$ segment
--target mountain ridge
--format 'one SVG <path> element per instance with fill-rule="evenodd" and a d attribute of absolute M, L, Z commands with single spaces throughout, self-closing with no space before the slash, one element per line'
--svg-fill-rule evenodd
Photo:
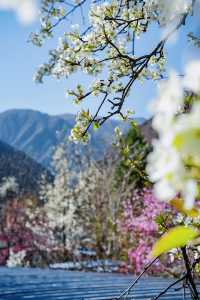
<path fill-rule="evenodd" d="M 75 123 L 75 115 L 71 114 L 51 115 L 36 110 L 26 109 L 11 109 L 0 113 L 0 140 L 12 146 L 18 150 L 22 151 L 38 162 L 47 167 L 49 167 L 54 149 L 58 144 L 66 139 Z M 122 132 L 126 132 L 130 126 L 127 123 L 113 119 L 106 122 L 103 127 L 96 132 L 90 131 L 91 137 L 90 145 L 95 157 L 101 157 L 112 144 L 114 133 L 114 129 L 117 125 L 121 128 Z M 141 118 L 138 118 L 138 123 L 143 123 L 145 119 Z M 69 142 L 69 152 L 71 146 Z"/>

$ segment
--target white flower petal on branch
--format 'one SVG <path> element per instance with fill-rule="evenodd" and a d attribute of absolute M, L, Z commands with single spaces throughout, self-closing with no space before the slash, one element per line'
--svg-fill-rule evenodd
<path fill-rule="evenodd" d="M 153 151 L 149 156 L 147 170 L 151 179 L 155 184 L 155 192 L 158 199 L 166 201 L 172 200 L 175 196 L 179 195 L 184 199 L 185 208 L 190 209 L 194 206 L 195 201 L 199 195 L 200 159 L 200 102 L 194 99 L 189 110 L 184 111 L 185 100 L 184 93 L 184 88 L 189 88 L 191 92 L 200 93 L 200 61 L 193 61 L 187 66 L 185 78 L 180 79 L 175 73 L 171 73 L 169 80 L 160 85 L 158 98 L 152 106 L 154 115 L 153 122 L 153 128 L 158 132 L 158 139 L 153 142 Z"/>
<path fill-rule="evenodd" d="M 200 92 L 200 61 L 198 60 L 194 61 L 193 61 L 187 66 L 186 71 L 186 75 L 183 82 L 184 82 L 184 86 L 188 89 L 196 93 Z"/>
<path fill-rule="evenodd" d="M 192 209 L 192 208 L 194 205 L 195 199 L 198 193 L 198 189 L 196 181 L 191 179 L 186 182 L 183 187 L 183 197 L 185 201 L 185 208 L 188 209 Z"/>

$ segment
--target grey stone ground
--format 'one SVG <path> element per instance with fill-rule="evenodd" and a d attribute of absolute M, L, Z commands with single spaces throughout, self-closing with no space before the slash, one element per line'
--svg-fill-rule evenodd
<path fill-rule="evenodd" d="M 55 270 L 27 269 L 20 268 L 16 269 L 0 268 L 0 300 L 71 300 L 92 300 L 96 299 L 101 300 L 115 299 L 130 283 L 133 279 L 133 277 L 124 275 L 99 273 L 94 273 L 74 272 Z M 143 300 L 151 299 L 170 283 L 170 281 L 162 278 L 144 278 L 137 284 L 131 294 L 130 298 L 125 299 Z M 159 299 L 172 300 L 184 300 L 183 291 L 171 289 L 166 295 Z"/>

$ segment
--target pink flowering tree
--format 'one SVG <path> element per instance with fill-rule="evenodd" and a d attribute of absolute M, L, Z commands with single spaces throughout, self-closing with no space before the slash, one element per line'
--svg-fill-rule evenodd
<path fill-rule="evenodd" d="M 11 256 L 14 256 L 20 253 L 24 253 L 22 265 L 26 264 L 35 265 L 36 261 L 41 264 L 47 264 L 48 256 L 48 252 L 53 251 L 56 245 L 50 226 L 48 225 L 48 221 L 45 215 L 40 207 L 36 207 L 35 199 L 20 199 L 16 198 L 8 201 L 7 202 L 3 209 L 3 212 L 1 220 L 0 237 L 0 265 L 5 265 L 11 258 Z M 14 260 L 12 259 L 12 260 L 14 264 Z"/>
<path fill-rule="evenodd" d="M 166 212 L 169 211 L 169 207 L 166 203 L 158 201 L 153 194 L 152 189 L 146 188 L 140 190 L 135 190 L 130 198 L 124 202 L 122 216 L 119 222 L 119 228 L 121 232 L 127 240 L 128 259 L 131 265 L 131 271 L 135 273 L 140 273 L 144 268 L 146 264 L 150 262 L 151 258 L 150 255 L 152 247 L 155 242 L 159 236 L 159 227 L 156 221 L 157 218 L 161 217 L 164 211 Z M 148 272 L 154 273 L 158 273 L 166 270 L 166 260 L 158 260 L 154 265 Z"/>

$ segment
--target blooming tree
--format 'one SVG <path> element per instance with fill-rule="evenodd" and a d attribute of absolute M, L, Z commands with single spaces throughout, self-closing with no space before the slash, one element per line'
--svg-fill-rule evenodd
<path fill-rule="evenodd" d="M 115 170 L 113 161 L 110 159 L 109 163 L 102 162 L 100 163 L 91 160 L 79 174 L 79 179 L 76 188 L 76 196 L 78 204 L 78 208 L 77 213 L 79 217 L 80 226 L 83 228 L 84 234 L 82 241 L 83 246 L 87 245 L 86 241 L 90 239 L 90 247 L 93 247 L 96 251 L 98 258 L 113 257 L 118 257 L 120 252 L 120 236 L 118 235 L 117 224 L 118 217 L 121 209 L 122 200 L 128 192 L 128 189 L 125 194 L 123 183 L 114 188 Z"/>
<path fill-rule="evenodd" d="M 44 207 L 51 225 L 54 230 L 56 236 L 60 239 L 60 243 L 65 250 L 72 256 L 77 253 L 79 248 L 84 247 L 96 250 L 97 258 L 118 256 L 119 252 L 119 240 L 117 237 L 117 219 L 121 206 L 121 200 L 125 195 L 123 183 L 120 188 L 114 187 L 114 181 L 115 173 L 114 162 L 111 158 L 107 164 L 105 161 L 99 162 L 93 161 L 89 155 L 77 153 L 73 152 L 73 156 L 71 161 L 73 168 L 70 167 L 69 162 L 70 160 L 66 150 L 66 145 L 63 143 L 57 148 L 53 157 L 53 164 L 55 172 L 55 178 L 53 184 L 45 182 L 41 184 L 41 198 L 45 203 Z M 77 163 L 79 166 L 77 169 Z"/>
<path fill-rule="evenodd" d="M 88 130 L 92 124 L 95 129 L 100 126 L 109 118 L 118 114 L 124 119 L 128 119 L 131 114 L 130 110 L 124 113 L 123 106 L 131 91 L 136 80 L 143 81 L 147 79 L 156 80 L 164 78 L 165 73 L 166 45 L 171 36 L 183 26 L 187 24 L 189 17 L 194 17 L 199 10 L 199 0 L 138 0 L 134 1 L 124 0 L 97 1 L 90 4 L 85 0 L 75 2 L 68 2 L 61 0 L 43 0 L 41 12 L 41 27 L 39 32 L 32 34 L 32 40 L 35 45 L 42 46 L 45 39 L 53 36 L 54 29 L 69 19 L 72 14 L 76 14 L 78 9 L 82 10 L 82 19 L 86 21 L 81 26 L 76 25 L 63 33 L 56 48 L 49 52 L 49 61 L 41 66 L 35 76 L 36 81 L 43 82 L 44 76 L 52 76 L 57 78 L 68 77 L 77 72 L 84 73 L 95 79 L 90 85 L 85 87 L 80 83 L 73 89 L 67 91 L 68 96 L 73 98 L 76 104 L 82 103 L 85 99 L 94 97 L 100 101 L 96 112 L 93 116 L 88 110 L 81 110 L 77 117 L 77 122 L 71 133 L 71 139 L 76 140 L 88 141 Z M 199 210 L 197 204 L 200 197 L 200 154 L 199 150 L 200 142 L 200 61 L 196 60 L 187 65 L 183 77 L 176 73 L 171 73 L 168 79 L 160 84 L 158 98 L 153 105 L 153 127 L 159 136 L 153 143 L 153 152 L 149 155 L 147 170 L 151 181 L 155 184 L 154 188 L 157 199 L 169 202 L 184 216 L 181 222 L 174 219 L 175 228 L 166 228 L 166 232 L 158 241 L 153 248 L 152 255 L 156 257 L 173 248 L 180 247 L 186 268 L 186 274 L 182 278 L 188 282 L 193 299 L 199 299 L 192 272 L 199 260 L 193 260 L 192 267 L 188 267 L 190 263 L 186 249 L 190 242 L 199 236 Z M 159 29 L 163 30 L 160 41 L 152 45 L 151 50 L 141 54 L 135 51 L 138 37 L 151 31 L 152 25 L 156 25 Z M 190 40 L 199 48 L 199 38 L 192 33 L 187 33 Z M 108 113 L 102 116 L 101 109 L 105 104 L 110 106 Z M 85 20 L 85 11 L 89 12 L 87 20 Z M 140 253 L 144 245 L 140 245 Z"/>
<path fill-rule="evenodd" d="M 73 98 L 75 103 L 80 103 L 89 97 L 101 99 L 99 106 L 93 117 L 88 110 L 83 110 L 78 114 L 76 126 L 72 129 L 71 138 L 75 140 L 80 139 L 84 141 L 88 138 L 88 128 L 93 124 L 95 128 L 100 126 L 109 118 L 117 114 L 122 116 L 122 118 L 127 118 L 131 112 L 123 113 L 123 106 L 131 91 L 136 80 L 142 81 L 146 79 L 156 80 L 163 77 L 165 61 L 165 47 L 168 40 L 181 26 L 186 24 L 188 16 L 192 15 L 198 8 L 198 1 L 194 0 L 177 0 L 173 1 L 167 0 L 153 0 L 149 1 L 141 0 L 131 1 L 127 0 L 119 1 L 115 0 L 90 3 L 86 0 L 75 2 L 67 2 L 59 0 L 42 0 L 41 16 L 41 27 L 39 32 L 32 34 L 32 40 L 34 44 L 41 46 L 46 38 L 52 37 L 55 27 L 67 28 L 61 24 L 77 13 L 79 9 L 82 11 L 84 21 L 81 27 L 77 24 L 72 26 L 70 31 L 64 31 L 60 38 L 57 47 L 49 52 L 49 61 L 41 66 L 35 76 L 36 82 L 43 82 L 44 76 L 52 76 L 57 78 L 68 77 L 78 71 L 94 77 L 94 79 L 89 86 L 83 87 L 80 82 L 74 89 L 67 90 L 68 96 Z M 143 34 L 149 34 L 152 24 L 157 24 L 160 28 L 167 27 L 166 33 L 156 45 L 152 41 L 152 49 L 145 55 L 136 53 L 135 46 L 137 39 Z M 106 104 L 111 106 L 107 115 L 100 116 L 102 107 Z M 85 16 L 88 11 L 88 18 Z"/>
<path fill-rule="evenodd" d="M 145 265 L 151 261 L 151 250 L 153 245 L 163 231 L 164 228 L 160 226 L 164 219 L 164 226 L 168 226 L 172 225 L 174 217 L 178 214 L 174 211 L 173 214 L 170 210 L 170 206 L 163 202 L 158 201 L 155 197 L 151 188 L 144 188 L 142 189 L 135 189 L 129 197 L 123 203 L 123 207 L 122 214 L 118 221 L 119 228 L 126 245 L 124 251 L 128 251 L 128 258 L 131 265 L 131 270 L 135 273 L 140 273 L 144 269 Z M 162 260 L 157 262 L 154 267 L 149 270 L 149 274 L 156 273 L 169 272 L 169 267 L 171 267 L 170 274 L 177 274 L 181 271 L 176 259 L 176 273 L 172 268 L 174 260 L 174 257 L 171 253 L 168 257 L 164 257 Z"/>
<path fill-rule="evenodd" d="M 66 149 L 64 143 L 57 147 L 53 156 L 53 160 L 52 164 L 55 172 L 55 177 L 53 183 L 47 183 L 44 181 L 41 182 L 41 192 L 40 190 L 41 198 L 45 204 L 44 208 L 46 212 L 52 228 L 54 228 L 55 235 L 57 236 L 64 250 L 74 250 L 75 247 L 78 247 L 81 231 L 81 227 L 77 225 L 77 221 L 75 213 L 77 204 L 76 199 L 74 195 L 73 181 L 76 176 L 72 170 L 70 169 L 66 155 Z"/>
<path fill-rule="evenodd" d="M 87 90 L 79 84 L 75 90 L 67 91 L 69 95 L 73 96 L 76 103 L 80 103 L 86 98 L 91 96 L 100 98 L 102 95 L 102 100 L 96 114 L 92 117 L 89 111 L 81 111 L 77 118 L 77 124 L 72 130 L 72 138 L 86 140 L 88 129 L 93 122 L 95 128 L 102 124 L 110 117 L 116 114 L 123 115 L 122 108 L 136 80 L 151 79 L 157 79 L 162 78 L 164 70 L 165 54 L 165 45 L 173 33 L 186 24 L 189 16 L 193 16 L 199 8 L 198 0 L 154 1 L 113 1 L 108 2 L 92 3 L 88 12 L 89 16 L 84 29 L 77 26 L 72 26 L 71 30 L 64 32 L 57 47 L 49 53 L 49 62 L 41 66 L 36 75 L 36 80 L 42 82 L 44 76 L 67 77 L 77 71 L 84 72 L 98 78 Z M 185 202 L 185 207 L 189 209 L 193 206 L 194 202 L 198 195 L 198 171 L 199 165 L 198 150 L 198 125 L 199 62 L 198 61 L 190 64 L 186 69 L 186 76 L 178 79 L 178 75 L 171 75 L 169 82 L 161 85 L 160 96 L 155 105 L 154 112 L 155 116 L 153 124 L 159 135 L 159 141 L 155 143 L 154 151 L 149 158 L 150 163 L 148 169 L 152 181 L 158 182 L 155 186 L 158 198 L 171 200 L 179 193 Z M 86 0 L 71 4 L 58 0 L 44 0 L 41 11 L 42 16 L 40 33 L 31 35 L 33 42 L 41 46 L 44 40 L 53 35 L 53 29 L 65 21 L 80 8 L 85 8 Z M 167 27 L 164 36 L 149 53 L 142 55 L 135 54 L 133 45 L 135 38 L 150 31 L 150 26 L 156 23 L 162 28 Z M 188 111 L 183 109 L 187 100 L 184 96 L 185 88 L 192 93 L 192 102 Z M 111 104 L 111 111 L 106 115 L 100 118 L 99 114 L 102 107 L 107 102 Z M 193 34 L 189 34 L 190 38 L 198 45 L 198 39 Z"/>
<path fill-rule="evenodd" d="M 33 266 L 37 265 L 34 260 L 38 260 L 38 264 L 48 265 L 48 252 L 52 251 L 56 247 L 56 243 L 47 219 L 42 209 L 39 205 L 37 199 L 25 198 L 18 198 L 16 197 L 11 200 L 8 199 L 2 210 L 0 233 L 0 239 L 2 246 L 0 250 L 0 264 L 6 264 L 9 266 L 13 266 L 29 264 Z"/>

